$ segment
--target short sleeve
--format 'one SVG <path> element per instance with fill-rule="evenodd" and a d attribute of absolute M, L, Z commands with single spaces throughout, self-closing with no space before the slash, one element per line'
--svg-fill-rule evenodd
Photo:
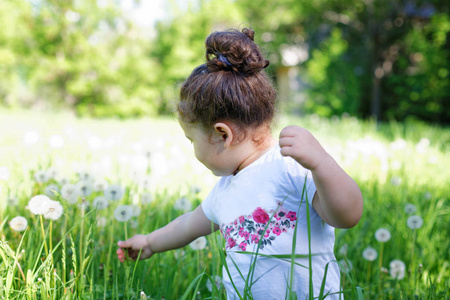
<path fill-rule="evenodd" d="M 216 224 L 220 224 L 219 223 L 215 214 L 216 210 L 216 196 L 215 198 L 217 188 L 217 184 L 216 184 L 208 195 L 203 201 L 201 204 L 202 206 L 203 211 L 206 217 L 211 221 Z"/>
<path fill-rule="evenodd" d="M 302 197 L 302 201 L 307 201 L 312 206 L 313 199 L 316 192 L 316 187 L 312 175 L 311 171 L 306 169 L 299 164 L 294 160 L 290 158 L 286 158 L 288 159 L 288 169 L 287 171 L 289 178 L 294 186 L 295 190 L 297 191 L 298 195 Z"/>

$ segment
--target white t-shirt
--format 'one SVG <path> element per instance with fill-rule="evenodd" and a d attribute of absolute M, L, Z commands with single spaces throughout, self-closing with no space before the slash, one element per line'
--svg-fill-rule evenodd
<path fill-rule="evenodd" d="M 325 223 L 315 211 L 311 204 L 316 188 L 310 171 L 305 169 L 293 159 L 281 156 L 279 146 L 274 146 L 268 152 L 234 176 L 227 176 L 220 179 L 203 202 L 202 207 L 205 214 L 211 221 L 219 225 L 224 238 L 227 255 L 226 261 L 230 275 L 223 267 L 223 282 L 227 292 L 228 299 L 239 299 L 233 284 L 243 298 L 245 289 L 252 294 L 253 299 L 285 299 L 290 280 L 291 261 L 290 257 L 267 257 L 271 255 L 291 255 L 294 242 L 294 234 L 296 229 L 295 254 L 306 255 L 295 259 L 293 280 L 291 291 L 297 292 L 297 299 L 307 299 L 309 294 L 309 272 L 307 214 L 306 206 L 309 205 L 311 228 L 312 276 L 314 296 L 319 296 L 326 266 L 328 263 L 324 294 L 340 292 L 340 273 L 333 253 L 334 245 L 334 228 Z M 259 253 L 253 272 L 249 268 L 255 260 L 255 256 L 247 253 Z M 339 299 L 339 294 L 327 296 L 327 299 Z M 257 251 L 259 241 L 261 246 Z"/>

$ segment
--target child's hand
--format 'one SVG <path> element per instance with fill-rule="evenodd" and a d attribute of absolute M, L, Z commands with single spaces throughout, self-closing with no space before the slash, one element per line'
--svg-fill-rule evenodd
<path fill-rule="evenodd" d="M 135 260 L 139 257 L 140 260 L 146 259 L 150 257 L 154 254 L 149 245 L 147 241 L 147 235 L 136 235 L 125 241 L 119 241 L 117 246 L 121 247 L 117 250 L 117 255 L 119 260 L 123 263 L 126 257 L 126 253 L 131 259 Z M 140 252 L 140 257 L 139 255 Z"/>
<path fill-rule="evenodd" d="M 280 132 L 279 141 L 282 156 L 289 156 L 293 158 L 304 167 L 310 170 L 315 170 L 319 165 L 328 155 L 327 153 L 312 134 L 305 129 L 297 126 L 287 126 Z"/>

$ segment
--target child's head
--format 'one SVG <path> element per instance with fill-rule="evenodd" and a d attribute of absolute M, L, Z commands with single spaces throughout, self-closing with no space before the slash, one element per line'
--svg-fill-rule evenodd
<path fill-rule="evenodd" d="M 264 58 L 258 47 L 254 42 L 254 31 L 244 28 L 241 32 L 234 30 L 212 33 L 206 40 L 206 63 L 196 68 L 182 85 L 180 93 L 180 100 L 178 104 L 178 111 L 180 120 L 185 123 L 199 125 L 207 132 L 213 131 L 214 124 L 218 122 L 232 122 L 239 132 L 245 134 L 249 130 L 257 129 L 263 126 L 269 128 L 275 112 L 276 92 L 264 69 L 269 65 L 269 61 Z"/>

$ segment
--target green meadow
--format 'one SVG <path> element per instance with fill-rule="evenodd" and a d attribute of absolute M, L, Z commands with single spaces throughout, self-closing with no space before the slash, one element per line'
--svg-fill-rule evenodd
<path fill-rule="evenodd" d="M 174 118 L 120 120 L 112 119 L 98 120 L 77 118 L 67 113 L 44 113 L 0 111 L 0 299 L 227 299 L 220 282 L 224 256 L 220 234 L 209 236 L 181 249 L 155 255 L 151 259 L 139 262 L 127 261 L 122 264 L 116 258 L 116 242 L 138 233 L 147 233 L 166 224 L 184 212 L 199 205 L 217 179 L 195 159 L 191 146 Z M 351 230 L 336 229 L 335 255 L 342 272 L 342 299 L 450 299 L 450 255 L 450 129 L 417 122 L 378 124 L 349 117 L 321 118 L 313 115 L 300 118 L 284 115 L 279 117 L 273 127 L 274 136 L 286 125 L 295 124 L 309 129 L 352 177 L 358 182 L 364 197 L 364 212 L 360 223 Z M 36 201 L 38 194 L 51 200 L 44 208 Z"/>

